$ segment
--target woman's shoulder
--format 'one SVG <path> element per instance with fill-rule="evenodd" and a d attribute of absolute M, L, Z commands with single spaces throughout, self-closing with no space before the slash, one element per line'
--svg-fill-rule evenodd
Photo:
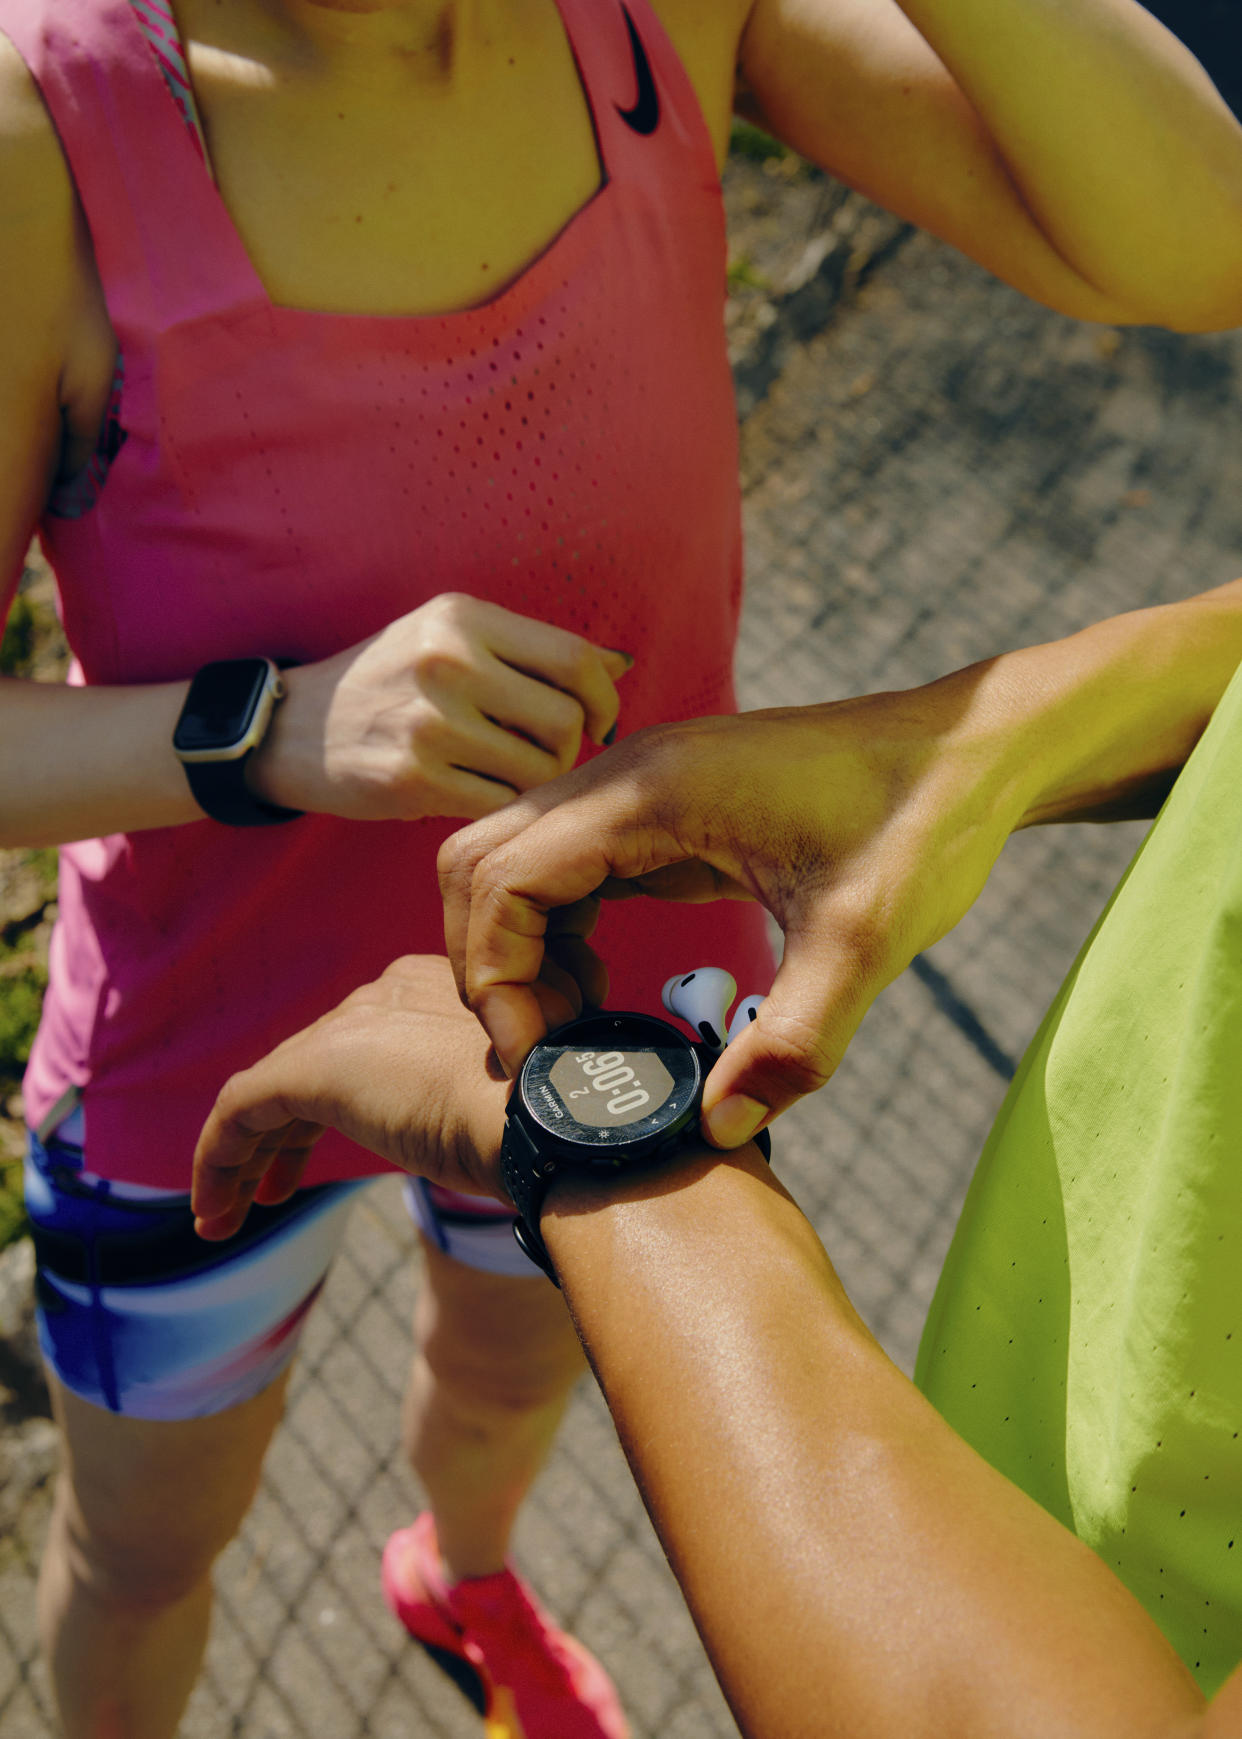
<path fill-rule="evenodd" d="M 63 412 L 74 434 L 80 404 L 99 396 L 81 388 L 83 333 L 98 326 L 93 262 L 71 175 L 54 126 L 34 80 L 11 41 L 0 34 L 0 257 L 9 269 L 0 272 L 0 394 L 6 405 L 5 425 L 0 431 L 0 544 L 7 565 L 9 536 L 29 535 L 24 522 L 32 497 L 46 490 L 47 466 L 61 444 Z"/>
<path fill-rule="evenodd" d="M 16 47 L 3 32 L 3 15 L 0 11 L 0 224 L 44 225 L 73 219 L 73 185 L 56 132 L 36 83 Z"/>

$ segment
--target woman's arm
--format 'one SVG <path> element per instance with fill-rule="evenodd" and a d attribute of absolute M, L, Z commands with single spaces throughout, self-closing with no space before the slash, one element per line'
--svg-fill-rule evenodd
<path fill-rule="evenodd" d="M 82 441 L 90 410 L 89 359 L 100 340 L 91 315 L 94 285 L 89 246 L 62 155 L 38 93 L 14 49 L 0 37 L 0 402 L 0 617 L 7 614 L 37 518 L 58 473 Z M 171 749 L 171 733 L 185 688 L 87 692 L 0 678 L 0 845 L 52 843 L 122 826 L 148 826 L 199 815 Z"/>
<path fill-rule="evenodd" d="M 246 774 L 258 794 L 282 806 L 352 817 L 480 816 L 574 764 L 584 735 L 600 743 L 617 720 L 617 682 L 633 661 L 625 654 L 473 598 L 446 593 L 401 618 L 374 638 L 287 676 L 289 696 Z M 0 35 L 0 621 L 7 614 L 34 528 L 56 479 L 84 465 L 94 451 L 116 354 L 85 225 L 55 132 L 32 80 L 12 46 Z M 202 819 L 170 741 L 189 680 L 153 685 L 76 688 L 0 677 L 0 846 L 40 845 Z"/>
<path fill-rule="evenodd" d="M 714 1163 L 705 1156 L 617 1191 L 562 1176 L 553 1186 L 541 1230 L 641 1491 L 742 1731 L 750 1739 L 811 1739 L 861 1734 L 883 1739 L 1198 1739 L 1242 1733 L 1242 1676 L 1230 1681 L 1210 1714 L 1186 1669 L 1140 1606 L 1093 1553 L 968 1448 L 887 1358 L 855 1314 L 816 1236 L 752 1147 Z"/>
<path fill-rule="evenodd" d="M 585 733 L 599 743 L 616 722 L 618 701 L 614 683 L 631 664 L 627 656 L 595 647 L 578 636 L 463 595 L 444 594 L 399 620 L 371 640 L 284 676 L 288 694 L 245 774 L 256 794 L 280 806 L 359 819 L 482 815 L 572 766 Z M 75 688 L 0 677 L 0 846 L 31 846 L 203 819 L 172 748 L 172 735 L 189 683 Z"/>
<path fill-rule="evenodd" d="M 742 108 L 792 146 L 890 209 L 943 237 L 1031 296 L 1074 316 L 1098 321 L 1155 323 L 1186 330 L 1219 330 L 1242 322 L 1242 132 L 1198 63 L 1136 0 L 754 0 L 741 45 Z"/>

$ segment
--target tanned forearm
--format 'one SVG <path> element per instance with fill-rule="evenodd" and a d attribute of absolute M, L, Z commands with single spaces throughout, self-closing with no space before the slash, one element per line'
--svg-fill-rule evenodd
<path fill-rule="evenodd" d="M 1242 134 L 1195 58 L 1135 0 L 899 0 L 903 10 L 936 51 L 986 126 L 1025 205 L 1058 251 L 1085 280 L 1119 301 L 1147 311 L 1142 317 L 1180 328 L 1235 325 L 1242 299 Z"/>
<path fill-rule="evenodd" d="M 541 1224 L 544 1236 L 642 1492 L 743 1733 L 750 1739 L 996 1739 L 1182 1739 L 1227 1728 L 1204 1726 L 1204 1703 L 1189 1674 L 1144 1612 L 1094 1554 L 966 1447 L 886 1357 L 855 1314 L 811 1228 L 753 1150 L 696 1161 L 623 1190 L 558 1180 Z"/>

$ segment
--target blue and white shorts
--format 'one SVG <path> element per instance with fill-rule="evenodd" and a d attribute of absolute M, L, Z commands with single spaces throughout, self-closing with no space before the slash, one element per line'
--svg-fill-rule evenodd
<path fill-rule="evenodd" d="M 304 1325 L 343 1238 L 350 1208 L 367 1178 L 304 1188 L 277 1207 L 252 1206 L 241 1231 L 223 1243 L 205 1242 L 195 1232 L 188 1194 L 102 1179 L 84 1167 L 82 1113 L 77 1109 L 43 1140 L 30 1133 L 25 1172 L 25 1192 L 37 1262 L 37 1318 L 42 1355 L 65 1389 L 110 1411 L 141 1418 L 171 1420 L 211 1415 L 255 1396 L 278 1377 L 295 1355 Z M 405 1199 L 415 1225 L 434 1246 L 465 1265 L 497 1274 L 543 1279 L 512 1238 L 513 1213 L 483 1198 L 462 1197 L 411 1178 Z"/>
<path fill-rule="evenodd" d="M 512 1278 L 547 1278 L 519 1247 L 513 1234 L 514 1212 L 491 1198 L 463 1195 L 412 1176 L 405 1181 L 404 1192 L 407 1209 L 422 1235 L 445 1254 L 471 1268 Z"/>
<path fill-rule="evenodd" d="M 307 1188 L 282 1205 L 252 1208 L 241 1231 L 225 1243 L 208 1243 L 196 1235 L 188 1194 L 104 1180 L 84 1169 L 76 1114 L 44 1142 L 30 1134 L 24 1185 L 37 1262 L 37 1317 L 41 1350 L 51 1370 L 68 1390 L 100 1407 L 133 1417 L 166 1420 L 200 1417 L 227 1409 L 259 1393 L 278 1377 L 294 1356 L 306 1318 L 344 1235 L 349 1210 L 365 1179 Z"/>

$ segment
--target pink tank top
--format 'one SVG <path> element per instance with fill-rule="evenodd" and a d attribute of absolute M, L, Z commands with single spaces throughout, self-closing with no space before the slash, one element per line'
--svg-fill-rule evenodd
<path fill-rule="evenodd" d="M 724 229 L 712 146 L 688 76 L 645 0 L 557 0 L 595 125 L 604 172 L 602 189 L 525 272 L 485 306 L 440 317 L 357 317 L 276 307 L 265 294 L 128 0 L 0 0 L 0 24 L 28 63 L 54 119 L 85 209 L 123 368 L 117 452 L 95 501 L 75 516 L 49 511 L 41 526 L 80 683 L 144 683 L 186 678 L 207 661 L 260 652 L 309 663 L 353 644 L 443 590 L 463 590 L 637 654 L 624 685 L 621 728 L 733 709 L 731 669 L 741 578 L 735 414 L 723 340 Z M 358 823 L 311 815 L 281 827 L 238 831 L 209 821 L 66 846 L 49 994 L 25 1084 L 27 1115 L 37 1124 L 72 1084 L 82 1088 L 89 1167 L 105 1176 L 181 1189 L 199 1127 L 221 1082 L 406 951 L 443 952 L 433 857 L 454 822 Z M 731 966 L 745 991 L 765 988 L 772 969 L 760 912 L 733 904 L 687 909 L 634 901 L 606 914 L 601 943 L 613 971 L 612 1005 L 655 1009 L 666 976 L 709 961 Z M 380 1169 L 376 1160 L 332 1135 L 319 1145 L 309 1182 Z"/>

